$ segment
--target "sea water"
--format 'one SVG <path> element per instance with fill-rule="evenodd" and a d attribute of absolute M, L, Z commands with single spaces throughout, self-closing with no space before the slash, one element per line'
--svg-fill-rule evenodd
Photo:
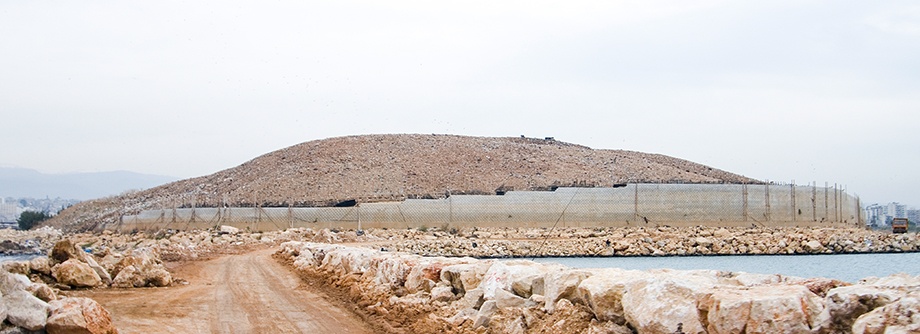
<path fill-rule="evenodd" d="M 790 255 L 736 255 L 714 256 L 676 256 L 654 257 L 559 257 L 537 258 L 532 260 L 543 263 L 552 262 L 575 268 L 616 268 L 642 270 L 665 268 L 683 270 L 714 270 L 768 274 L 777 274 L 807 278 L 814 277 L 823 277 L 852 282 L 871 276 L 881 277 L 897 273 L 904 273 L 914 276 L 920 275 L 920 253 L 876 253 L 870 254 Z"/>
<path fill-rule="evenodd" d="M 32 260 L 30 259 L 40 256 L 44 256 L 42 255 L 35 254 L 32 254 L 28 255 L 0 255 L 0 263 L 6 262 L 9 261 L 15 261 Z"/>

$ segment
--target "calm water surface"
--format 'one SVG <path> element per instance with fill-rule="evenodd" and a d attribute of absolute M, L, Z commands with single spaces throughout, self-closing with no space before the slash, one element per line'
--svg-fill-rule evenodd
<path fill-rule="evenodd" d="M 744 255 L 710 256 L 655 257 L 563 257 L 537 258 L 533 261 L 543 263 L 552 262 L 575 268 L 616 268 L 642 270 L 665 268 L 683 270 L 696 270 L 700 269 L 769 274 L 778 274 L 801 277 L 826 277 L 851 282 L 870 276 L 880 277 L 898 273 L 905 273 L 915 276 L 920 275 L 920 253 L 893 253 L 889 254 L 846 254 L 824 255 L 762 255 L 756 256 Z M 40 255 L 20 255 L 16 256 L 0 256 L 0 263 L 15 260 L 28 260 Z"/>
<path fill-rule="evenodd" d="M 845 254 L 823 255 L 754 255 L 659 257 L 608 257 L 602 258 L 592 257 L 536 258 L 535 262 L 553 262 L 576 268 L 617 268 L 642 270 L 664 268 L 684 270 L 695 270 L 700 269 L 783 275 L 803 277 L 825 277 L 851 282 L 870 276 L 885 276 L 897 273 L 905 273 L 915 276 L 920 275 L 920 253 L 894 253 L 890 254 Z"/>
<path fill-rule="evenodd" d="M 0 263 L 6 262 L 9 261 L 14 261 L 29 260 L 36 257 L 40 256 L 44 256 L 42 255 L 0 255 Z"/>

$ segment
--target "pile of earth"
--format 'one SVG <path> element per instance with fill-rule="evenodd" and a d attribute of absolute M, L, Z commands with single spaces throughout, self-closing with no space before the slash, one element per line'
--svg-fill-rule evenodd
<path fill-rule="evenodd" d="M 413 198 L 440 198 L 453 194 L 491 194 L 511 190 L 547 190 L 565 186 L 598 187 L 626 183 L 762 183 L 757 180 L 670 156 L 621 150 L 593 149 L 550 139 L 475 137 L 447 135 L 405 135 L 370 135 L 341 137 L 307 142 L 266 154 L 236 167 L 205 176 L 183 180 L 146 190 L 80 203 L 63 211 L 47 223 L 69 232 L 99 229 L 118 222 L 123 214 L 136 214 L 145 209 L 183 207 L 255 206 L 270 207 L 305 206 L 328 206 L 353 199 L 358 203 Z"/>

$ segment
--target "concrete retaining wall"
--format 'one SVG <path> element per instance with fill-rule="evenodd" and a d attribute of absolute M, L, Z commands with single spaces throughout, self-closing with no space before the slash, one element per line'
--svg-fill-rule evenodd
<path fill-rule="evenodd" d="M 858 199 L 838 189 L 822 187 L 782 185 L 632 184 L 619 188 L 560 188 L 554 191 L 512 191 L 502 195 L 456 195 L 441 199 L 410 199 L 399 202 L 361 203 L 356 207 L 336 208 L 196 208 L 146 210 L 137 215 L 125 216 L 115 230 L 202 229 L 218 225 L 229 225 L 254 231 L 276 230 L 293 227 L 332 228 L 412 228 L 450 225 L 454 227 L 483 226 L 499 227 L 642 226 L 668 225 L 673 226 L 814 226 L 832 224 L 843 226 L 858 226 L 864 223 Z"/>

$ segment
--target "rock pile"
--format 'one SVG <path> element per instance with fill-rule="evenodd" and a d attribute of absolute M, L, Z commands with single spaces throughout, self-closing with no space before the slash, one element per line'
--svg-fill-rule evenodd
<path fill-rule="evenodd" d="M 13 261 L 2 263 L 5 271 L 26 276 L 35 282 L 43 282 L 57 289 L 66 290 L 77 288 L 89 288 L 113 286 L 123 288 L 153 286 L 168 286 L 172 281 L 172 277 L 162 264 L 156 251 L 148 248 L 140 247 L 131 249 L 122 254 L 107 248 L 95 254 L 88 254 L 68 238 L 56 243 L 47 257 L 37 257 L 27 261 Z"/>
<path fill-rule="evenodd" d="M 514 257 L 573 256 L 672 256 L 695 255 L 816 254 L 911 252 L 920 251 L 920 235 L 914 233 L 896 234 L 853 228 L 835 228 L 701 227 L 678 228 L 674 227 L 560 228 L 454 228 L 446 226 L 419 229 L 371 229 L 359 231 L 353 230 L 294 228 L 280 231 L 260 232 L 246 232 L 226 225 L 208 230 L 176 231 L 162 231 L 155 233 L 118 234 L 108 231 L 98 234 L 79 234 L 67 235 L 71 241 L 94 253 L 99 258 L 107 256 L 107 252 L 123 253 L 138 249 L 147 249 L 167 261 L 193 259 L 215 253 L 237 252 L 247 248 L 279 244 L 286 241 L 306 241 L 332 243 L 364 243 L 366 247 L 412 253 L 428 256 Z M 43 245 L 56 238 L 44 238 Z M 49 247 L 41 249 L 41 254 L 50 251 Z"/>
<path fill-rule="evenodd" d="M 430 228 L 424 231 L 414 230 L 370 230 L 365 233 L 383 240 L 375 243 L 373 247 L 430 256 L 512 257 L 577 256 L 677 256 L 688 255 L 817 254 L 911 252 L 920 251 L 920 236 L 913 233 L 896 235 L 882 232 L 851 228 L 773 228 L 763 227 L 741 228 L 699 227 L 685 228 L 666 227 L 644 228 L 640 227 L 608 228 L 562 228 L 553 230 L 540 228 L 496 228 L 452 229 L 448 228 Z"/>
<path fill-rule="evenodd" d="M 40 254 L 45 250 L 49 249 L 58 241 L 62 238 L 63 234 L 60 229 L 45 226 L 32 230 L 23 231 L 8 229 L 0 229 L 0 254 L 5 255 Z"/>
<path fill-rule="evenodd" d="M 576 269 L 521 260 L 502 261 L 467 258 L 428 257 L 336 245 L 302 242 L 286 242 L 276 255 L 286 259 L 306 277 L 320 281 L 346 295 L 383 329 L 401 327 L 413 332 L 472 333 L 515 333 L 538 332 L 595 333 L 765 333 L 903 333 L 920 331 L 920 277 L 898 275 L 880 278 L 867 278 L 855 284 L 820 278 L 806 279 L 786 276 L 710 271 Z"/>
<path fill-rule="evenodd" d="M 27 276 L 19 272 L 10 272 L 3 269 L 0 273 L 0 295 L 2 299 L 0 306 L 0 331 L 7 333 L 46 332 L 50 334 L 65 333 L 109 334 L 117 333 L 109 313 L 99 304 L 91 299 L 85 298 L 59 298 L 55 290 L 43 282 L 30 280 Z M 45 260 L 39 270 L 49 270 Z M 22 271 L 26 267 L 18 266 L 17 271 Z M 5 269 L 9 268 L 4 264 Z"/>
<path fill-rule="evenodd" d="M 662 155 L 620 150 L 598 150 L 552 140 L 525 138 L 498 138 L 439 135 L 368 135 L 336 138 L 307 142 L 263 155 L 239 166 L 206 176 L 179 181 L 151 189 L 78 204 L 64 211 L 49 222 L 68 231 L 93 229 L 116 223 L 123 214 L 135 214 L 146 209 L 181 207 L 260 206 L 325 206 L 352 199 L 363 202 L 425 197 L 443 197 L 446 193 L 495 194 L 496 190 L 518 190 L 547 189 L 559 186 L 610 186 L 614 183 L 630 182 L 671 183 L 761 183 L 756 180 L 688 161 Z"/>

